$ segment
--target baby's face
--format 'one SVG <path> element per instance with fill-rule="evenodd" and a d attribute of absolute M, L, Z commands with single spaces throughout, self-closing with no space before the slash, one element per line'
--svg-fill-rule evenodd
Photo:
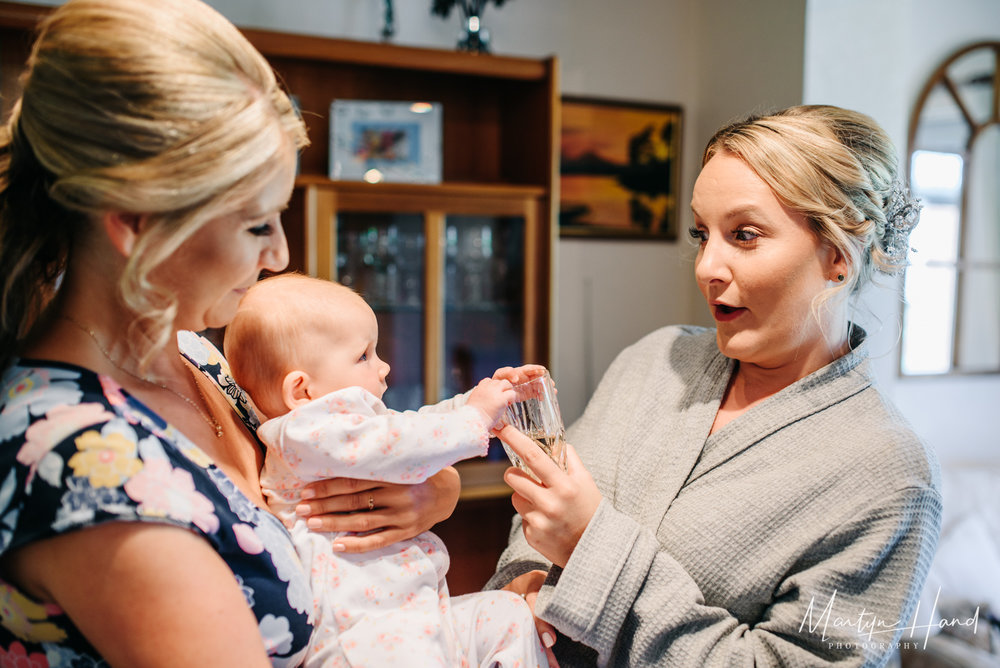
<path fill-rule="evenodd" d="M 387 388 L 386 379 L 391 367 L 379 358 L 376 352 L 378 337 L 378 327 L 375 315 L 365 302 L 359 298 L 347 304 L 338 304 L 338 323 L 332 328 L 336 331 L 317 331 L 312 343 L 316 344 L 319 358 L 315 368 L 311 370 L 312 395 L 316 397 L 351 386 L 360 386 L 380 399 Z"/>

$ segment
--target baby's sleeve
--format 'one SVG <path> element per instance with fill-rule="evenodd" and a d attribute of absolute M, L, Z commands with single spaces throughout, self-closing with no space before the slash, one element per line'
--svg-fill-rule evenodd
<path fill-rule="evenodd" d="M 443 468 L 463 459 L 485 455 L 489 446 L 488 417 L 477 408 L 465 406 L 444 412 L 390 411 L 373 395 L 359 388 L 348 388 L 325 396 L 264 424 L 258 433 L 268 446 L 268 457 L 279 456 L 298 478 L 308 481 L 338 477 L 348 477 L 399 483 L 420 483 Z"/>

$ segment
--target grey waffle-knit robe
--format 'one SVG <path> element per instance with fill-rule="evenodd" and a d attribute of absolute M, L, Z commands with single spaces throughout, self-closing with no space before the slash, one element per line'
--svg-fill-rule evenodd
<path fill-rule="evenodd" d="M 564 570 L 553 566 L 537 600 L 536 613 L 561 631 L 555 650 L 563 668 L 591 665 L 634 666 L 877 666 L 885 663 L 903 628 L 914 624 L 913 613 L 938 540 L 941 506 L 937 461 L 872 384 L 863 331 L 855 327 L 851 352 L 757 405 L 712 435 L 708 435 L 735 363 L 718 352 L 713 329 L 670 327 L 654 332 L 621 353 L 606 373 L 582 417 L 567 434 L 605 496 Z M 501 587 L 521 573 L 550 565 L 526 543 L 516 516 L 509 544 L 488 587 Z M 904 641 L 919 642 L 926 631 L 917 629 L 912 640 L 908 629 Z M 923 611 L 915 624 L 928 624 L 931 611 Z"/>

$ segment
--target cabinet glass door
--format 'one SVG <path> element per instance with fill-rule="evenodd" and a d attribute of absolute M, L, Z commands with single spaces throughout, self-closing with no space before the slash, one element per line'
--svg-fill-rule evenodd
<path fill-rule="evenodd" d="M 445 398 L 472 387 L 482 378 L 491 376 L 498 367 L 520 365 L 524 359 L 524 288 L 525 224 L 524 217 L 448 215 L 445 222 L 444 283 L 444 333 L 440 397 Z"/>
<path fill-rule="evenodd" d="M 342 211 L 337 214 L 337 277 L 340 282 L 358 292 L 374 310 L 379 326 L 378 355 L 391 366 L 384 401 L 389 408 L 399 410 L 416 409 L 424 403 L 424 329 L 425 308 L 424 219 L 421 213 L 363 213 Z"/>

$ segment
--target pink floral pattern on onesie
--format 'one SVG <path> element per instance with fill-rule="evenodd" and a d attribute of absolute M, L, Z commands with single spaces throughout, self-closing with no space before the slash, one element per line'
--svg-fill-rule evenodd
<path fill-rule="evenodd" d="M 348 477 L 416 485 L 456 461 L 487 454 L 489 419 L 480 409 L 465 405 L 463 396 L 415 411 L 398 412 L 387 409 L 379 399 L 361 388 L 353 387 L 328 394 L 260 426 L 258 435 L 268 448 L 260 480 L 272 511 L 293 525 L 291 535 L 302 562 L 310 566 L 315 630 L 304 666 L 328 667 L 441 666 L 495 665 L 504 668 L 548 666 L 528 605 L 518 596 L 505 592 L 486 592 L 451 598 L 445 578 L 449 565 L 448 551 L 438 537 L 428 532 L 379 550 L 361 554 L 333 553 L 333 535 L 310 532 L 295 512 L 303 486 L 321 478 Z"/>

